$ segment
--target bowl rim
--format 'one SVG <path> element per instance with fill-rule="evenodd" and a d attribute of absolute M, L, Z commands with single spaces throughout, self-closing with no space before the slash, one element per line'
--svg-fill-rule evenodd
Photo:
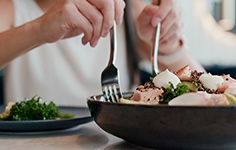
<path fill-rule="evenodd" d="M 232 105 L 216 105 L 212 106 L 206 105 L 207 106 L 197 105 L 178 105 L 170 106 L 167 104 L 152 105 L 150 104 L 135 104 L 119 103 L 108 102 L 99 100 L 96 99 L 103 96 L 103 94 L 99 94 L 97 95 L 93 95 L 88 97 L 87 99 L 87 103 L 91 102 L 94 103 L 98 103 L 104 105 L 111 105 L 116 106 L 114 105 L 121 106 L 135 107 L 139 107 L 156 108 L 169 108 L 174 109 L 172 108 L 187 109 L 195 109 L 193 108 L 202 109 L 236 109 L 236 105 L 230 104 Z M 124 92 L 121 94 L 125 95 L 135 93 L 133 92 Z"/>

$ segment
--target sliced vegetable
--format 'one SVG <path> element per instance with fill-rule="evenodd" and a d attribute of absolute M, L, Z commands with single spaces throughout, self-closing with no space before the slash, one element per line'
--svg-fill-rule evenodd
<path fill-rule="evenodd" d="M 168 104 L 168 105 L 175 106 L 179 105 L 180 106 L 186 106 L 207 105 L 207 101 L 205 97 L 201 94 L 192 92 L 191 93 L 187 93 L 179 96 L 171 100 Z"/>
<path fill-rule="evenodd" d="M 3 111 L 0 115 L 0 120 L 6 120 L 10 119 L 10 110 L 15 103 L 13 102 L 9 102 L 5 108 L 4 113 Z"/>
<path fill-rule="evenodd" d="M 120 103 L 127 104 L 135 104 L 144 105 L 148 105 L 148 103 L 141 102 L 139 101 L 135 101 L 122 98 L 120 99 Z"/>
<path fill-rule="evenodd" d="M 225 95 L 230 104 L 236 104 L 236 97 L 233 95 L 229 93 L 225 92 L 223 94 Z"/>
<path fill-rule="evenodd" d="M 192 92 L 197 92 L 198 90 L 198 88 L 196 84 L 191 82 L 182 82 L 183 84 L 188 86 L 189 90 Z"/>

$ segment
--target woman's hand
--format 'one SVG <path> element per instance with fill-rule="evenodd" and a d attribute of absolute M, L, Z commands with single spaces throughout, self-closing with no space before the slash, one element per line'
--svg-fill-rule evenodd
<path fill-rule="evenodd" d="M 48 43 L 54 42 L 60 39 L 66 38 L 78 35 L 83 33 L 84 35 L 82 39 L 82 43 L 86 44 L 90 41 L 90 45 L 94 47 L 97 43 L 100 37 L 105 37 L 109 32 L 115 20 L 117 24 L 121 24 L 123 16 L 125 4 L 123 0 L 57 0 L 53 6 L 42 16 L 36 20 L 36 27 L 39 27 L 39 31 L 38 34 L 40 38 L 43 42 L 50 42 Z"/>
<path fill-rule="evenodd" d="M 139 16 L 137 20 L 138 21 L 137 28 L 137 32 L 140 39 L 145 42 L 149 44 L 153 44 L 153 40 L 154 30 L 158 23 L 159 22 L 161 22 L 161 28 L 160 43 L 159 47 L 160 53 L 164 54 L 168 54 L 173 52 L 174 51 L 180 46 L 181 46 L 182 32 L 182 22 L 180 13 L 178 12 L 176 8 L 175 1 L 173 0 L 162 0 L 161 5 L 157 7 L 157 0 L 155 0 L 152 5 L 147 5 Z"/>

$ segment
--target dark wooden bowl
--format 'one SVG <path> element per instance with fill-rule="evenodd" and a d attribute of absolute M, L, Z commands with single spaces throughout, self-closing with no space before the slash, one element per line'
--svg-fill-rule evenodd
<path fill-rule="evenodd" d="M 204 149 L 236 149 L 236 107 L 232 105 L 230 106 L 176 106 L 158 105 L 154 106 L 144 105 L 122 104 L 103 102 L 103 95 L 98 95 L 89 97 L 87 103 L 91 114 L 96 122 L 103 130 L 128 142 L 143 147 L 159 149 Z M 124 97 L 130 97 L 133 93 L 123 93 Z"/>

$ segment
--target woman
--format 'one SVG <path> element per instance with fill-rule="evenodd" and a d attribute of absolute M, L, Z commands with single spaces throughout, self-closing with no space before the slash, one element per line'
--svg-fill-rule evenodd
<path fill-rule="evenodd" d="M 86 98 L 91 95 L 101 93 L 100 82 L 100 75 L 102 70 L 106 67 L 109 56 L 109 31 L 113 24 L 114 19 L 118 25 L 118 50 L 116 63 L 120 73 L 122 91 L 129 91 L 130 84 L 128 64 L 125 43 L 125 33 L 122 21 L 125 4 L 123 0 L 60 0 L 56 1 L 52 0 L 0 0 L 0 66 L 4 69 L 5 85 L 5 102 L 10 101 L 16 101 L 27 97 L 29 98 L 37 94 L 46 100 L 53 100 L 59 105 L 71 105 L 86 106 Z M 135 23 L 136 27 L 138 43 L 140 56 L 149 56 L 152 43 L 152 37 L 155 27 L 160 20 L 162 23 L 160 46 L 160 54 L 164 56 L 161 65 L 161 69 L 168 68 L 174 71 L 187 64 L 191 66 L 195 69 L 202 69 L 200 65 L 196 62 L 186 53 L 182 52 L 183 46 L 181 28 L 181 20 L 175 8 L 175 4 L 173 0 L 163 0 L 159 8 L 154 0 L 153 5 L 147 5 L 142 0 L 129 1 Z M 173 61 L 165 60 L 172 57 L 177 58 Z M 179 57 L 180 53 L 185 59 Z"/>

